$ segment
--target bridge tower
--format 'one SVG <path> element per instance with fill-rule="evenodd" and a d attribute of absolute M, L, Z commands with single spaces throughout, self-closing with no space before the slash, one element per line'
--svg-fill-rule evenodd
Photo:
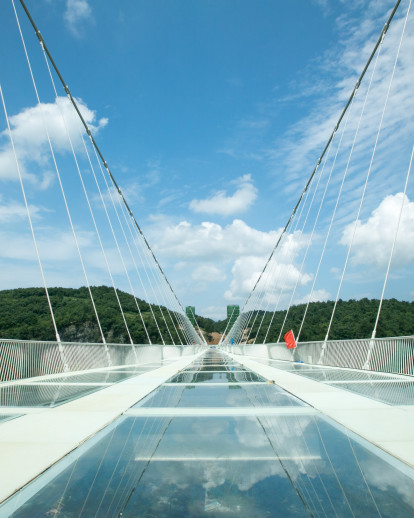
<path fill-rule="evenodd" d="M 189 320 L 193 326 L 196 326 L 195 315 L 195 306 L 186 306 L 185 311 L 187 316 Z"/>
<path fill-rule="evenodd" d="M 240 306 L 238 305 L 228 305 L 227 308 L 227 325 L 228 329 L 232 329 L 231 328 L 237 319 L 240 314 Z"/>

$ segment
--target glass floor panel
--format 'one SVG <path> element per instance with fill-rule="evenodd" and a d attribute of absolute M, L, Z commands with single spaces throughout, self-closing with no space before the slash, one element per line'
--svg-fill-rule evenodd
<path fill-rule="evenodd" d="M 275 368 L 292 372 L 298 375 L 342 389 L 391 405 L 414 405 L 414 382 L 410 380 L 410 377 L 391 374 L 348 369 L 331 368 L 327 367 L 311 366 L 304 364 L 293 363 L 289 365 L 284 362 L 279 362 L 264 360 L 259 362 L 268 364 Z"/>
<path fill-rule="evenodd" d="M 196 372 L 194 373 L 189 372 L 178 374 L 169 380 L 170 383 L 225 383 L 250 382 L 248 381 L 257 382 L 263 382 L 267 381 L 265 378 L 252 372 L 215 372 L 211 373 L 203 372 Z"/>
<path fill-rule="evenodd" d="M 399 381 L 398 377 L 392 375 L 372 373 L 368 372 L 355 371 L 348 369 L 328 369 L 324 368 L 319 370 L 310 370 L 295 372 L 296 374 L 313 379 L 317 381 L 347 381 L 358 380 L 362 381 L 379 380 L 392 380 Z"/>
<path fill-rule="evenodd" d="M 58 382 L 67 383 L 74 383 L 78 382 L 85 383 L 115 383 L 141 374 L 147 371 L 135 371 L 131 372 L 127 371 L 122 372 L 106 371 L 102 372 L 87 372 L 79 374 L 55 377 L 42 380 L 36 380 L 36 383 L 54 383 Z"/>
<path fill-rule="evenodd" d="M 0 424 L 3 422 L 16 418 L 21 416 L 21 414 L 1 414 L 0 412 Z"/>
<path fill-rule="evenodd" d="M 201 366 L 194 365 L 192 366 L 182 370 L 185 371 L 190 371 L 215 372 L 232 371 L 230 370 L 237 371 L 243 371 L 250 370 L 239 366 L 240 365 L 223 365 L 219 366 L 215 365 L 211 367 L 207 365 Z"/>
<path fill-rule="evenodd" d="M 263 359 L 255 358 L 254 360 L 259 363 L 271 366 L 272 367 L 277 368 L 281 370 L 293 371 L 300 370 L 307 370 L 311 371 L 316 370 L 320 370 L 324 367 L 314 366 L 307 364 L 296 362 L 292 362 L 276 360 Z"/>
<path fill-rule="evenodd" d="M 69 518 L 139 517 L 158 518 L 240 517 L 359 517 L 406 518 L 414 515 L 414 473 L 407 468 L 400 469 L 400 464 L 356 437 L 342 432 L 327 419 L 319 416 L 292 415 L 272 417 L 155 417 L 139 418 L 123 417 L 50 469 L 0 508 L 0 517 L 27 518 L 58 516 Z"/>
<path fill-rule="evenodd" d="M 216 407 L 248 407 L 293 406 L 307 406 L 302 401 L 297 398 L 292 396 L 278 387 L 266 384 L 260 385 L 250 385 L 211 386 L 205 385 L 196 385 L 188 386 L 184 385 L 168 386 L 162 386 L 133 407 L 190 407 L 195 408 Z"/>
<path fill-rule="evenodd" d="M 213 358 L 205 358 L 205 357 L 200 359 L 194 360 L 193 365 L 203 364 L 214 365 L 224 365 L 233 364 L 237 364 L 241 363 L 231 358 L 221 358 L 217 356 Z"/>
<path fill-rule="evenodd" d="M 414 382 L 385 382 L 387 383 L 376 382 L 370 383 L 368 380 L 367 382 L 355 383 L 338 383 L 332 384 L 332 386 L 356 393 L 375 400 L 391 405 L 414 405 Z"/>
<path fill-rule="evenodd" d="M 212 362 L 200 361 L 196 361 L 191 364 L 192 365 L 197 367 L 202 366 L 232 366 L 241 365 L 240 363 L 235 361 L 221 362 L 215 360 Z"/>
<path fill-rule="evenodd" d="M 26 383 L 21 385 L 14 384 L 3 387 L 0 386 L 0 407 L 52 407 L 61 404 L 102 389 L 105 386 L 99 385 L 84 385 L 80 386 L 72 385 L 51 385 L 46 383 L 40 384 L 30 384 Z"/>
<path fill-rule="evenodd" d="M 197 366 L 191 365 L 193 366 L 183 369 L 183 372 L 218 372 L 235 371 L 242 372 L 251 370 L 246 368 L 240 365 L 222 365 L 218 366 L 216 365 L 212 366 L 206 365 L 201 366 Z"/>
<path fill-rule="evenodd" d="M 0 407 L 52 407 L 92 393 L 105 387 L 131 378 L 157 368 L 153 366 L 128 366 L 125 371 L 121 369 L 95 372 L 84 372 L 76 374 L 61 375 L 45 379 L 37 378 L 33 382 L 21 384 L 9 385 L 2 387 L 0 383 Z"/>
<path fill-rule="evenodd" d="M 212 363 L 204 362 L 194 362 L 190 365 L 197 366 L 201 366 L 199 365 L 208 366 L 213 366 L 211 367 L 220 366 L 240 366 L 243 365 L 237 362 L 220 362 L 222 363 L 216 362 Z"/>
<path fill-rule="evenodd" d="M 221 362 L 222 354 L 210 352 L 190 365 L 187 372 L 181 372 L 138 403 L 134 407 L 169 408 L 168 416 L 122 416 L 53 466 L 0 507 L 0 517 L 27 518 L 54 516 L 65 518 L 128 518 L 269 517 L 342 517 L 375 516 L 398 518 L 414 517 L 414 471 L 327 418 L 318 414 L 306 415 L 301 412 L 305 404 L 276 385 L 268 384 L 264 378 L 250 371 L 238 372 L 239 364 Z M 0 400 L 22 401 L 21 406 L 31 406 L 27 401 L 37 402 L 37 406 L 52 406 L 44 401 L 53 396 L 53 404 L 58 404 L 103 387 L 97 386 L 55 385 L 44 383 L 6 386 L 0 394 Z M 332 378 L 322 380 L 342 388 L 368 387 L 383 395 L 395 389 L 395 382 L 382 383 L 374 378 L 364 383 L 334 383 L 341 374 L 337 369 L 323 369 L 324 373 L 336 372 Z M 261 409 L 252 415 L 209 415 L 214 408 L 247 407 Z M 414 389 L 414 383 L 398 383 L 398 391 L 408 400 Z M 282 412 L 276 416 L 269 410 L 287 405 L 292 407 L 287 415 Z M 188 416 L 173 415 L 172 408 L 187 407 Z M 307 366 L 303 372 L 322 372 L 321 368 Z M 112 375 L 115 381 L 118 373 L 109 371 L 89 374 Z M 207 408 L 207 415 L 197 415 L 197 408 Z M 299 372 L 301 364 L 285 365 Z M 71 394 L 72 389 L 81 389 L 83 393 Z M 221 369 L 211 373 L 210 364 Z"/>
<path fill-rule="evenodd" d="M 157 368 L 159 368 L 163 366 L 167 360 L 163 361 L 165 362 L 160 362 L 144 364 L 137 364 L 125 366 L 117 366 L 113 368 L 113 370 L 120 371 L 129 370 L 133 371 L 134 370 L 151 370 Z"/>

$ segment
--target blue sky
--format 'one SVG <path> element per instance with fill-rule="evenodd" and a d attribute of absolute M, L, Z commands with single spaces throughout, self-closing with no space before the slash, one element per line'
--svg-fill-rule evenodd
<path fill-rule="evenodd" d="M 198 314 L 224 319 L 226 304 L 243 303 L 263 267 L 328 138 L 394 2 L 387 0 L 192 0 L 112 1 L 72 0 L 27 0 L 27 5 L 74 96 L 78 100 L 105 157 L 137 219 L 183 305 L 195 305 Z M 21 152 L 22 167 L 49 285 L 79 286 L 84 284 L 75 256 L 50 158 L 46 157 L 45 139 L 39 136 L 41 125 L 11 2 L 2 2 L 2 16 L 0 81 Z M 362 220 L 342 298 L 379 297 L 387 258 L 383 225 L 397 207 L 412 144 L 413 104 L 407 85 L 413 84 L 413 70 L 408 59 L 413 50 L 413 20 L 411 15 L 404 38 L 392 98 L 377 154 L 386 168 L 375 164 L 373 177 L 361 215 Z M 403 0 L 395 25 L 390 31 L 374 81 L 376 95 L 370 97 L 355 153 L 358 159 L 345 185 L 326 260 L 312 290 L 312 301 L 334 298 L 350 234 L 351 211 L 357 206 L 363 181 L 358 168 L 368 164 L 384 96 L 408 1 Z M 0 289 L 40 284 L 16 178 L 10 159 L 4 113 L 0 117 L 0 216 L 2 241 Z M 49 121 L 74 221 L 92 284 L 109 284 L 98 265 L 103 259 L 91 246 L 96 243 L 77 179 L 69 164 L 69 148 L 54 117 L 57 105 L 40 49 L 18 2 L 16 6 L 42 101 L 50 107 Z M 336 195 L 333 188 L 327 191 L 327 205 L 320 214 L 320 226 L 311 238 L 316 250 L 309 252 L 302 270 L 300 261 L 313 225 L 299 223 L 287 256 L 296 264 L 294 271 L 278 273 L 300 286 L 293 301 L 305 301 L 312 287 L 320 250 Z M 398 245 L 388 295 L 410 301 L 414 296 L 407 280 L 412 275 L 414 221 L 411 181 L 403 219 L 405 240 Z M 119 287 L 130 292 L 112 244 L 107 249 Z M 270 280 L 264 287 L 260 303 L 269 308 L 275 304 L 275 288 Z M 349 118 L 349 129 L 358 127 L 357 109 Z M 90 195 L 99 218 L 104 218 L 95 194 Z M 348 155 L 341 149 L 336 163 L 344 167 Z M 78 135 L 74 141 L 75 150 L 81 154 L 82 142 Z M 349 148 L 353 140 L 351 132 L 343 137 Z M 340 170 L 329 185 L 339 186 Z M 68 112 L 69 131 L 77 123 Z M 325 179 L 314 197 L 320 198 Z M 138 285 L 136 295 L 147 298 Z M 84 156 L 80 168 L 87 168 Z"/>

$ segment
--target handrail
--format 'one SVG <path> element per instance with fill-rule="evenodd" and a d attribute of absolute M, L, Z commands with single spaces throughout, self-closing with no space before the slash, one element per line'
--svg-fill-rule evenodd
<path fill-rule="evenodd" d="M 235 354 L 276 360 L 297 361 L 313 365 L 333 366 L 380 372 L 393 373 L 414 376 L 414 336 L 406 336 L 404 337 L 391 337 L 370 339 L 338 340 L 299 342 L 296 349 L 287 350 L 285 342 L 261 344 L 244 344 L 221 346 L 222 350 Z"/>

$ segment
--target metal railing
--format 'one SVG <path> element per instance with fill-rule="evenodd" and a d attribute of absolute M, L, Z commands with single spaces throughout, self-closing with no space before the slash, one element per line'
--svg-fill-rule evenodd
<path fill-rule="evenodd" d="M 34 341 L 0 339 L 0 382 L 30 378 L 44 375 L 120 366 L 141 364 L 177 358 L 188 355 L 196 354 L 204 346 L 192 345 L 174 345 L 119 344 L 85 343 Z"/>
<path fill-rule="evenodd" d="M 251 344 L 228 345 L 222 346 L 222 350 L 235 354 L 268 359 L 305 362 L 309 364 L 349 368 L 372 371 L 409 375 L 414 376 L 414 336 L 399 337 L 368 339 L 328 341 L 299 342 L 296 349 L 287 349 L 285 343 Z"/>

